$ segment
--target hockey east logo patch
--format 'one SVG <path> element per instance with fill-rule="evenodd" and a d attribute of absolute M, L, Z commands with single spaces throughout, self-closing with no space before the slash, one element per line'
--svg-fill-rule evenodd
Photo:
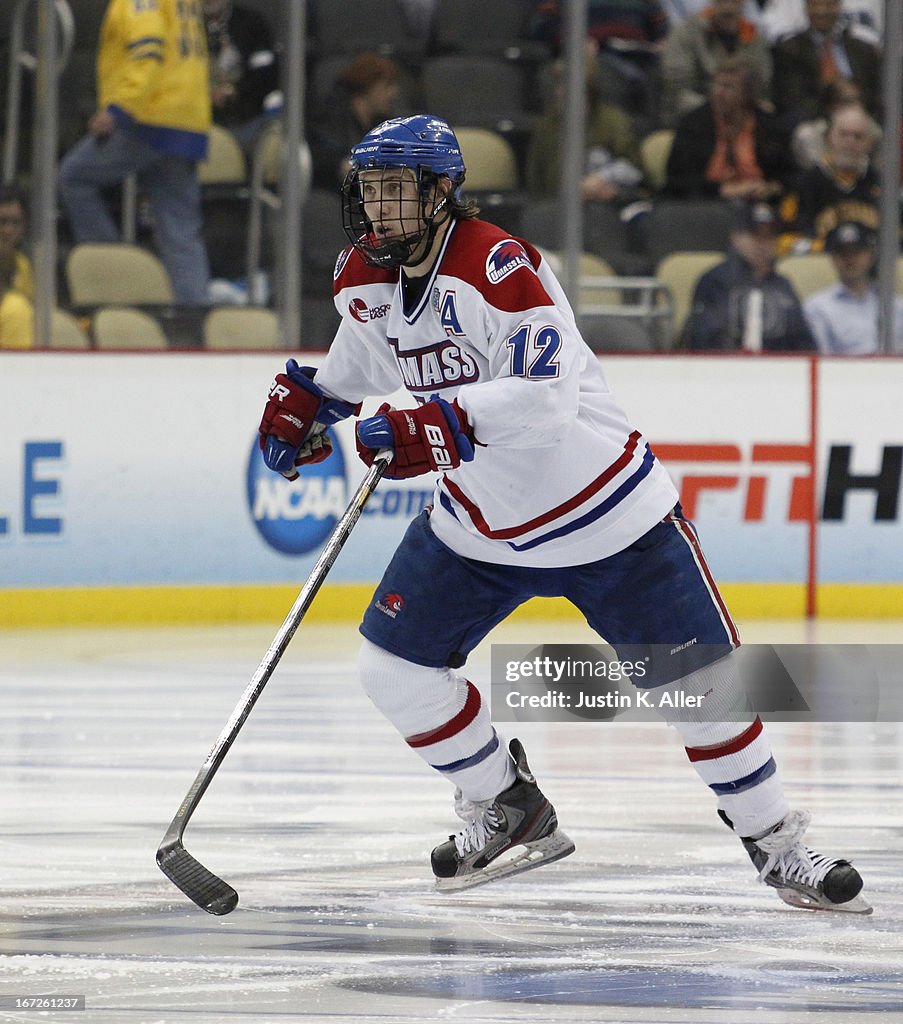
<path fill-rule="evenodd" d="M 488 280 L 493 284 L 498 284 L 521 267 L 534 269 L 526 252 L 522 245 L 514 239 L 510 238 L 497 243 L 489 252 L 486 262 L 486 272 Z"/>
<path fill-rule="evenodd" d="M 350 315 L 357 321 L 361 323 L 366 323 L 372 320 L 380 319 L 388 315 L 391 310 L 391 303 L 386 303 L 371 307 L 362 299 L 358 297 L 353 297 L 350 302 L 348 309 Z"/>
<path fill-rule="evenodd" d="M 379 610 L 393 619 L 404 609 L 405 601 L 402 595 L 393 592 L 384 594 L 381 598 L 377 598 L 375 602 L 375 607 Z"/>

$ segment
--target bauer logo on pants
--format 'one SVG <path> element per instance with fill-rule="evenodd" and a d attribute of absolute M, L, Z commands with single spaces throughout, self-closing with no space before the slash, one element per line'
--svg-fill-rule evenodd
<path fill-rule="evenodd" d="M 343 452 L 335 432 L 327 431 L 333 445 L 332 455 L 321 463 L 301 467 L 297 480 L 290 481 L 266 468 L 256 438 L 253 443 L 248 463 L 247 480 L 247 502 L 254 525 L 267 544 L 281 553 L 292 555 L 302 555 L 314 550 L 324 542 L 345 510 L 348 499 Z"/>

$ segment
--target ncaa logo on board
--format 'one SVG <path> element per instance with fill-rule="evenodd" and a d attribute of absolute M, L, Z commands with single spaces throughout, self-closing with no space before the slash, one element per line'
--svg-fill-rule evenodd
<path fill-rule="evenodd" d="M 258 532 L 269 546 L 281 553 L 289 555 L 302 555 L 317 549 L 327 538 L 347 506 L 347 488 L 345 474 L 345 461 L 339 441 L 333 431 L 329 429 L 328 434 L 333 446 L 332 455 L 322 462 L 302 467 L 298 478 L 291 482 L 266 467 L 256 437 L 252 447 L 247 468 L 247 501 L 252 520 Z"/>

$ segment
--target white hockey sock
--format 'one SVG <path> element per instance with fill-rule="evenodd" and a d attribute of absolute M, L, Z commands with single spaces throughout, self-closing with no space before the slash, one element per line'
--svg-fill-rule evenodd
<path fill-rule="evenodd" d="M 365 691 L 376 706 L 400 732 L 409 746 L 428 764 L 443 775 L 471 801 L 491 800 L 515 781 L 514 767 L 505 742 L 496 732 L 477 687 L 448 668 L 438 669 L 417 665 L 395 656 L 365 639 L 362 644 L 359 659 L 360 676 Z"/>
<path fill-rule="evenodd" d="M 718 797 L 718 806 L 731 821 L 736 833 L 742 837 L 761 834 L 782 820 L 789 811 L 779 771 L 761 720 L 746 709 L 746 696 L 733 654 L 679 681 L 680 689 L 689 694 L 704 695 L 698 712 L 689 717 L 685 712 L 678 718 L 665 715 L 682 736 L 688 757 L 701 778 Z M 691 717 L 696 720 L 680 720 Z"/>
<path fill-rule="evenodd" d="M 687 755 L 700 777 L 718 797 L 718 806 L 731 821 L 738 836 L 760 835 L 781 820 L 789 811 L 779 771 L 761 721 L 757 716 L 753 723 L 738 733 L 738 723 L 712 723 L 704 731 L 698 726 L 685 731 L 680 725 L 676 726 L 683 734 Z M 709 742 L 698 743 L 702 737 Z"/>

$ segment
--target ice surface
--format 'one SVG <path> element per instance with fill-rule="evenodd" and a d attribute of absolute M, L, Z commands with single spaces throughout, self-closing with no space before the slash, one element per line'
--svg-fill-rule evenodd
<path fill-rule="evenodd" d="M 268 1022 L 680 1022 L 684 1024 L 876 1024 L 903 1020 L 903 725 L 771 725 L 772 740 L 793 804 L 813 811 L 812 846 L 856 861 L 876 911 L 871 917 L 793 911 L 760 883 L 740 846 L 714 815 L 712 798 L 690 769 L 674 731 L 655 724 L 524 723 L 515 727 L 578 852 L 556 865 L 462 894 L 438 894 L 432 886 L 428 850 L 457 826 L 448 784 L 430 774 L 362 695 L 353 676 L 358 637 L 353 627 L 302 627 L 186 831 L 186 848 L 240 891 L 239 909 L 221 920 L 200 912 L 162 876 L 153 861 L 157 843 L 278 627 L 198 629 L 30 631 L 0 633 L 0 996 L 84 994 L 88 1010 L 73 1016 L 0 1009 L 0 1021 L 71 1020 L 89 1024 Z M 900 642 L 901 624 L 752 624 L 744 638 L 759 641 Z M 593 637 L 575 626 L 533 624 L 506 626 L 491 638 L 498 642 L 583 642 Z M 467 672 L 479 686 L 488 685 L 488 642 L 470 660 Z"/>

